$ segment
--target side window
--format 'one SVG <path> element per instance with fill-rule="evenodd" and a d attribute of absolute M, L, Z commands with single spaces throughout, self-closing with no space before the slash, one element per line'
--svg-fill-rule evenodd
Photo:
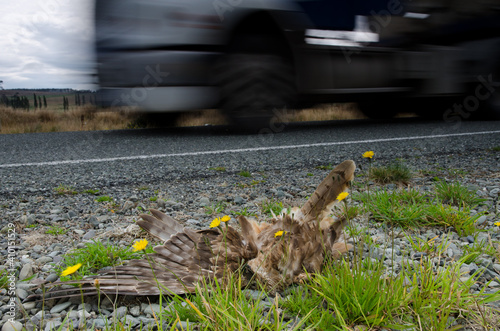
<path fill-rule="evenodd" d="M 355 25 L 355 15 L 369 15 L 373 12 L 377 12 L 388 7 L 388 2 L 395 0 L 309 0 L 297 1 L 311 21 L 312 25 L 310 28 L 316 29 L 339 30 L 345 30 L 350 31 L 354 29 Z"/>

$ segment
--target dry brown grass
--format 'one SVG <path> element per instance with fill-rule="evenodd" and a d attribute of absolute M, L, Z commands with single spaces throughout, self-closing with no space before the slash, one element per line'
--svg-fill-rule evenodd
<path fill-rule="evenodd" d="M 209 110 L 205 110 L 201 111 L 191 112 L 184 113 L 180 115 L 176 122 L 177 126 L 183 127 L 202 126 L 207 124 L 214 125 L 223 125 L 228 123 L 224 116 L 219 110 L 215 109 L 211 109 Z"/>
<path fill-rule="evenodd" d="M 17 110 L 6 107 L 0 107 L 0 133 L 9 134 L 18 133 L 76 131 L 109 130 L 144 127 L 150 125 L 141 120 L 140 114 L 128 109 L 113 109 L 113 111 L 100 111 L 94 106 L 86 106 L 78 107 L 66 112 L 53 108 L 31 111 Z M 347 103 L 345 104 L 325 104 L 314 108 L 295 111 L 285 111 L 279 120 L 283 122 L 320 121 L 327 120 L 342 120 L 367 118 L 357 109 L 356 104 Z M 181 114 L 177 121 L 177 126 L 185 127 L 209 125 L 221 125 L 229 123 L 220 111 L 212 109 Z"/>
<path fill-rule="evenodd" d="M 280 121 L 289 123 L 290 122 L 316 121 L 333 120 L 365 119 L 366 118 L 357 107 L 355 103 L 346 103 L 342 104 L 324 104 L 313 108 L 294 111 L 290 110 L 284 111 L 279 119 Z M 188 126 L 202 126 L 207 124 L 214 125 L 228 124 L 226 119 L 220 111 L 216 110 L 207 110 L 205 111 L 201 111 L 182 114 L 177 122 L 177 126 L 185 127 Z"/>
<path fill-rule="evenodd" d="M 75 131 L 106 130 L 123 129 L 138 118 L 137 114 L 131 111 L 126 110 L 110 111 L 105 112 L 97 111 L 96 107 L 88 105 L 76 108 L 72 110 L 64 112 L 50 109 L 51 108 L 34 111 L 27 111 L 5 107 L 0 107 L 0 133 L 8 134 L 19 133 L 48 132 Z"/>
<path fill-rule="evenodd" d="M 342 103 L 338 104 L 325 104 L 319 105 L 313 108 L 305 109 L 296 111 L 285 117 L 288 122 L 317 121 L 332 120 L 342 120 L 359 119 L 363 119 L 367 118 L 357 107 L 356 103 Z"/>

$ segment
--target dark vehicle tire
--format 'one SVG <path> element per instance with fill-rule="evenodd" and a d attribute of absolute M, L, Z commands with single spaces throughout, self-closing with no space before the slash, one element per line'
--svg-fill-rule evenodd
<path fill-rule="evenodd" d="M 500 66 L 496 70 L 496 74 L 492 74 L 492 82 L 489 87 L 491 90 L 489 97 L 485 100 L 481 102 L 479 109 L 471 114 L 470 119 L 475 120 L 500 120 Z"/>
<path fill-rule="evenodd" d="M 393 118 L 398 112 L 403 112 L 404 109 L 401 103 L 394 100 L 393 101 L 391 96 L 387 96 L 386 98 L 372 98 L 360 101 L 358 104 L 359 110 L 366 116 L 371 119 L 381 120 Z"/>
<path fill-rule="evenodd" d="M 284 108 L 293 106 L 296 93 L 292 63 L 280 53 L 284 50 L 271 39 L 255 36 L 247 36 L 239 39 L 237 43 L 231 47 L 229 52 L 220 60 L 215 72 L 216 82 L 220 91 L 221 107 L 232 124 L 240 128 L 255 130 L 268 127 L 271 119 Z"/>
<path fill-rule="evenodd" d="M 175 127 L 178 119 L 182 113 L 178 112 L 169 112 L 161 113 L 157 112 L 159 113 L 147 113 L 144 117 L 148 126 L 157 127 L 162 128 Z"/>

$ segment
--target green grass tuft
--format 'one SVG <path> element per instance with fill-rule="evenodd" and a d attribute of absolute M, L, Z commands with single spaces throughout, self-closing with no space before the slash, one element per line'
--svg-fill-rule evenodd
<path fill-rule="evenodd" d="M 109 196 L 101 196 L 95 199 L 97 200 L 95 201 L 100 202 L 109 202 L 113 201 L 113 198 Z"/>
<path fill-rule="evenodd" d="M 5 289 L 6 291 L 9 287 L 9 283 L 8 272 L 7 270 L 0 270 L 0 289 Z"/>
<path fill-rule="evenodd" d="M 251 173 L 248 171 L 244 170 L 242 171 L 241 171 L 237 174 L 240 176 L 250 178 L 248 177 L 252 177 Z"/>
<path fill-rule="evenodd" d="M 458 182 L 451 183 L 447 183 L 444 181 L 439 181 L 435 186 L 436 196 L 444 203 L 452 205 L 457 206 L 467 205 L 473 207 L 487 200 L 486 199 L 482 199 L 476 196 L 475 193 L 470 191 L 464 186 Z"/>
<path fill-rule="evenodd" d="M 74 195 L 78 193 L 74 188 L 70 186 L 69 186 L 62 185 L 62 184 L 55 188 L 54 187 L 54 191 L 59 195 Z"/>
<path fill-rule="evenodd" d="M 257 213 L 248 211 L 248 210 L 247 206 L 239 211 L 231 211 L 231 214 L 240 216 L 249 216 L 256 217 L 257 215 Z"/>
<path fill-rule="evenodd" d="M 83 192 L 89 194 L 96 195 L 101 191 L 98 189 L 86 189 L 88 190 L 84 190 Z"/>
<path fill-rule="evenodd" d="M 266 200 L 262 202 L 261 209 L 262 213 L 272 217 L 274 213 L 274 215 L 279 215 L 282 211 L 284 209 L 283 204 L 281 201 L 276 201 L 273 199 L 271 200 Z"/>
<path fill-rule="evenodd" d="M 83 248 L 79 248 L 69 252 L 64 257 L 63 262 L 60 268 L 59 273 L 68 266 L 73 266 L 81 262 L 82 266 L 78 271 L 78 275 L 76 279 L 80 279 L 82 276 L 86 276 L 94 274 L 100 269 L 106 267 L 119 265 L 126 260 L 142 258 L 144 253 L 140 252 L 133 252 L 130 247 L 126 248 L 110 244 L 105 244 L 99 241 L 93 241 L 86 244 Z M 62 280 L 66 280 L 75 279 L 75 275 L 71 275 L 71 277 L 62 277 Z M 149 245 L 144 252 L 151 253 L 153 252 L 152 248 Z"/>
<path fill-rule="evenodd" d="M 68 230 L 66 228 L 55 225 L 53 226 L 49 226 L 51 227 L 44 232 L 47 234 L 54 235 L 54 236 L 66 234 Z"/>
<path fill-rule="evenodd" d="M 223 212 L 227 206 L 227 203 L 223 201 L 220 201 L 216 203 L 211 205 L 212 206 L 205 206 L 205 214 L 209 215 L 213 215 L 218 214 Z"/>
<path fill-rule="evenodd" d="M 413 188 L 408 190 L 399 190 L 391 192 L 385 191 L 380 191 L 372 193 L 363 193 L 355 196 L 355 199 L 359 199 L 365 204 L 365 208 L 372 214 L 372 218 L 378 221 L 396 224 L 404 228 L 420 226 L 421 225 L 429 225 L 426 219 L 425 208 L 428 199 Z"/>
<path fill-rule="evenodd" d="M 174 296 L 169 309 L 166 312 L 166 317 L 170 323 L 175 325 L 176 321 L 182 320 L 196 323 L 199 330 L 271 330 L 300 330 L 308 320 L 310 316 L 306 315 L 301 321 L 293 325 L 291 321 L 285 322 L 283 313 L 279 307 L 277 299 L 268 298 L 272 303 L 269 307 L 265 306 L 262 300 L 266 295 L 263 291 L 262 296 L 255 298 L 242 288 L 242 280 L 239 274 L 227 275 L 226 281 L 215 279 L 209 283 L 205 281 L 197 286 L 195 294 L 187 297 Z"/>
<path fill-rule="evenodd" d="M 412 174 L 410 170 L 407 165 L 399 161 L 395 161 L 387 166 L 375 167 L 370 168 L 369 175 L 369 179 L 382 184 L 393 183 L 401 183 L 405 184 L 409 182 L 412 178 Z"/>
<path fill-rule="evenodd" d="M 332 170 L 333 168 L 334 167 L 330 164 L 325 166 L 323 165 L 317 166 L 314 168 L 321 170 Z"/>

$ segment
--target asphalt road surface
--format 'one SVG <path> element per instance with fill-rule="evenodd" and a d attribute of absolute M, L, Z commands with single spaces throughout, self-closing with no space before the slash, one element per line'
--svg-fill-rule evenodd
<path fill-rule="evenodd" d="M 346 159 L 359 160 L 362 152 L 373 150 L 378 160 L 427 158 L 447 154 L 462 154 L 472 158 L 476 152 L 500 147 L 500 121 L 447 123 L 423 121 L 416 119 L 399 119 L 391 121 L 372 121 L 366 120 L 289 124 L 278 124 L 258 134 L 241 134 L 229 131 L 226 127 L 206 127 L 169 129 L 47 133 L 0 135 L 0 198 L 51 191 L 60 184 L 77 188 L 108 187 L 207 177 L 214 173 L 210 168 L 225 167 L 228 174 L 242 171 L 290 170 L 291 175 L 295 169 L 311 166 L 334 164 Z"/>

